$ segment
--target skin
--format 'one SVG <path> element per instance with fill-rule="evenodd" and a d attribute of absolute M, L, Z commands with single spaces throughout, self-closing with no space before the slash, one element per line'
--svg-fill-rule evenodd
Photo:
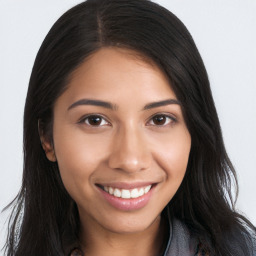
<path fill-rule="evenodd" d="M 161 249 L 163 238 L 163 232 L 161 222 L 161 212 L 175 194 L 181 183 L 185 174 L 191 146 L 191 138 L 183 118 L 181 106 L 177 103 L 145 108 L 149 104 L 171 99 L 177 100 L 168 80 L 164 73 L 154 64 L 140 57 L 137 53 L 130 50 L 115 48 L 102 48 L 87 59 L 72 75 L 66 91 L 58 98 L 54 107 L 53 138 L 53 145 L 42 137 L 43 146 L 50 161 L 57 161 L 63 182 L 68 192 L 77 204 L 82 225 L 81 240 L 87 255 L 125 255 L 157 255 Z M 131 184 L 137 182 L 147 182 L 155 184 L 149 202 L 143 207 L 136 210 L 121 210 L 114 207 L 105 200 L 97 184 L 115 184 L 119 182 Z M 112 104 L 113 109 L 87 104 L 73 104 L 82 99 L 89 99 L 105 101 Z M 95 125 L 89 122 L 88 115 L 101 115 Z M 153 117 L 157 115 L 163 121 L 157 122 Z"/>

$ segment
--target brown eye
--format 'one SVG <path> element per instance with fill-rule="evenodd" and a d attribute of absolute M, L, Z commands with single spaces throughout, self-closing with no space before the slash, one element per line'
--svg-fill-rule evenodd
<path fill-rule="evenodd" d="M 90 126 L 100 126 L 109 125 L 109 123 L 102 117 L 98 115 L 92 115 L 88 116 L 82 120 L 85 123 Z"/>
<path fill-rule="evenodd" d="M 168 115 L 162 114 L 158 114 L 154 116 L 149 120 L 148 125 L 159 126 L 166 126 L 177 121 L 176 120 L 174 117 Z"/>
<path fill-rule="evenodd" d="M 156 115 L 158 116 L 154 116 L 152 120 L 155 125 L 164 125 L 166 122 L 166 118 L 167 120 L 166 116 L 162 115 Z"/>

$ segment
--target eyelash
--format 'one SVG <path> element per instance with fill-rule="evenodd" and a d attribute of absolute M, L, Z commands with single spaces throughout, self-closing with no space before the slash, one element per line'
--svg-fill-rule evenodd
<path fill-rule="evenodd" d="M 159 113 L 157 114 L 155 114 L 151 117 L 150 118 L 148 122 L 147 121 L 148 125 L 163 127 L 173 124 L 177 122 L 177 119 L 173 116 L 169 114 Z M 156 125 L 157 124 L 152 124 L 152 123 L 155 117 L 156 118 L 160 118 L 158 117 L 164 118 L 164 124 Z M 151 121 L 151 125 L 150 123 Z"/>
<path fill-rule="evenodd" d="M 103 126 L 101 125 L 93 125 L 89 123 L 89 118 L 100 118 L 101 122 L 103 121 L 106 123 L 104 124 L 103 125 L 106 126 L 104 125 L 111 126 L 110 122 L 106 120 L 106 118 L 101 115 L 97 114 L 90 114 L 88 115 L 87 115 L 81 118 L 79 122 L 81 124 L 85 124 L 89 126 L 90 126 L 94 127 L 92 126 L 98 127 Z"/>
<path fill-rule="evenodd" d="M 172 124 L 177 122 L 177 119 L 174 117 L 168 114 L 158 113 L 159 114 L 155 114 L 149 118 L 146 125 L 149 126 L 153 126 L 164 127 Z M 88 126 L 94 127 L 107 126 L 111 126 L 111 124 L 106 118 L 99 114 L 90 114 L 81 118 L 79 122 L 77 123 L 81 124 L 85 124 Z M 89 118 L 96 118 L 100 119 L 100 124 L 99 125 L 97 124 L 95 125 L 91 124 Z M 160 118 L 165 118 L 163 119 L 164 123 L 159 125 L 152 123 L 155 121 L 153 120 L 160 117 Z M 101 123 L 104 122 L 103 126 Z M 92 119 L 91 121 L 93 121 Z"/>

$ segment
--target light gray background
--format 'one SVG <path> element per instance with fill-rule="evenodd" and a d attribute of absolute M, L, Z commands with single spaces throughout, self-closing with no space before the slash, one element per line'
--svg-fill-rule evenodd
<path fill-rule="evenodd" d="M 237 208 L 247 216 L 255 225 L 256 219 L 256 122 L 256 0 L 158 0 L 157 2 L 166 7 L 179 17 L 185 24 L 191 33 L 198 47 L 207 68 L 223 132 L 225 144 L 230 157 L 237 171 L 240 187 L 240 192 L 237 204 Z M 35 56 L 44 38 L 56 19 L 68 9 L 81 1 L 73 0 L 0 0 L 0 127 L 0 209 L 7 205 L 17 193 L 21 184 L 22 170 L 22 128 L 23 110 L 28 83 Z M 3 245 L 5 233 L 4 222 L 8 213 L 0 214 L 0 246 Z"/>

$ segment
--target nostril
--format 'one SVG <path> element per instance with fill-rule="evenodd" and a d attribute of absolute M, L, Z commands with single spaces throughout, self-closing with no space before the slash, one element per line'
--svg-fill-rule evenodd
<path fill-rule="evenodd" d="M 136 127 L 132 127 L 129 125 L 124 127 L 124 126 L 120 128 L 113 141 L 112 147 L 112 151 L 110 151 L 109 160 L 109 167 L 113 169 L 126 171 L 131 172 L 135 172 L 143 170 L 148 169 L 151 161 L 151 154 L 148 148 L 148 144 L 146 140 L 145 134 L 142 134 Z"/>
<path fill-rule="evenodd" d="M 122 171 L 131 172 L 136 172 L 148 169 L 150 167 L 151 159 L 150 161 L 150 156 L 151 155 L 146 152 L 140 153 L 142 152 L 136 152 L 136 150 L 132 152 L 115 152 L 110 155 L 108 162 L 108 164 L 110 168 Z"/>

